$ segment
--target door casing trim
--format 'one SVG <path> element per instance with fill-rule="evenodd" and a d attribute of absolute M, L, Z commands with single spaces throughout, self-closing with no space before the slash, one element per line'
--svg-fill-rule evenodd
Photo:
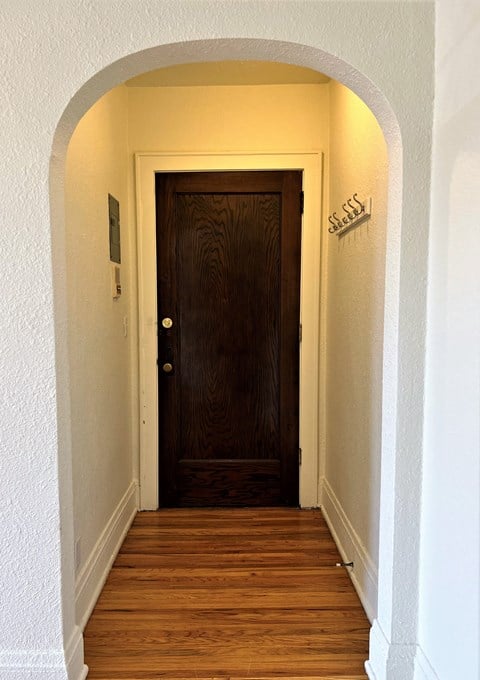
<path fill-rule="evenodd" d="M 324 320 L 325 268 L 322 264 L 325 237 L 321 228 L 324 213 L 323 188 L 323 151 L 282 153 L 183 153 L 139 152 L 135 154 L 139 334 L 139 413 L 140 431 L 139 446 L 140 508 L 144 510 L 158 509 L 158 418 L 157 337 L 155 186 L 154 179 L 155 172 L 167 172 L 227 170 L 302 170 L 305 199 L 302 229 L 300 321 L 302 325 L 302 341 L 300 347 L 300 446 L 302 450 L 299 497 L 301 507 L 317 507 L 319 503 L 319 475 L 324 454 L 324 427 L 325 325 Z"/>

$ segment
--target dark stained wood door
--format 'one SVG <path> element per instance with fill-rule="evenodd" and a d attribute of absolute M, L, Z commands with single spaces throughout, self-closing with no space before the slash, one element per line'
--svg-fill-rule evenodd
<path fill-rule="evenodd" d="M 156 174 L 158 302 L 159 446 L 159 506 L 265 506 L 298 504 L 299 307 L 302 173 L 298 171 L 257 171 Z"/>

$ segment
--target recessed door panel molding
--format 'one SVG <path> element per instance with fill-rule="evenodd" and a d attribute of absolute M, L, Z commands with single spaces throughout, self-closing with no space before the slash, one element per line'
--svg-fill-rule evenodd
<path fill-rule="evenodd" d="M 158 357 L 163 369 L 159 375 L 159 501 L 161 506 L 247 506 L 298 505 L 298 478 L 299 322 L 302 170 L 280 171 L 239 171 L 192 173 L 156 173 L 157 252 L 157 299 L 159 319 L 171 312 L 176 323 L 167 329 L 162 322 L 158 332 Z"/>

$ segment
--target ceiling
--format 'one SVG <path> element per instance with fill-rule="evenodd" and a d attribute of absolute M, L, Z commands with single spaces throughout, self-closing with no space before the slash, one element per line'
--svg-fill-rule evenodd
<path fill-rule="evenodd" d="M 177 65 L 148 72 L 126 81 L 126 85 L 130 87 L 214 86 L 229 85 L 309 84 L 323 84 L 328 83 L 330 79 L 323 74 L 311 69 L 277 62 L 251 61 L 220 61 Z"/>

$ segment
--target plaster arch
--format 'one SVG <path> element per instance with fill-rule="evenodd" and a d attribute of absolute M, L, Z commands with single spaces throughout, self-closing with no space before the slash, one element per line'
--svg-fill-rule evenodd
<path fill-rule="evenodd" d="M 138 74 L 161 67 L 191 62 L 231 60 L 252 60 L 279 61 L 318 70 L 346 85 L 365 102 L 375 116 L 385 136 L 389 158 L 389 183 L 386 267 L 382 460 L 378 614 L 372 629 L 370 661 L 366 664 L 372 677 L 396 677 L 387 673 L 395 666 L 397 655 L 409 657 L 416 634 L 416 598 L 418 570 L 419 483 L 408 486 L 398 471 L 407 467 L 406 444 L 399 439 L 399 408 L 408 408 L 409 377 L 399 371 L 404 315 L 402 308 L 401 278 L 415 275 L 402 265 L 402 250 L 408 237 L 402 231 L 402 195 L 403 171 L 402 131 L 395 112 L 384 94 L 366 75 L 333 54 L 303 44 L 261 39 L 208 39 L 161 45 L 125 56 L 99 72 L 79 89 L 66 108 L 55 131 L 50 168 L 50 199 L 54 281 L 57 365 L 59 460 L 61 522 L 67 528 L 62 537 L 63 597 L 64 619 L 71 619 L 69 599 L 73 601 L 73 561 L 71 459 L 69 427 L 69 400 L 68 353 L 65 332 L 66 321 L 64 243 L 64 177 L 67 148 L 72 134 L 83 115 L 102 95 L 117 85 Z M 405 567 L 404 556 L 406 545 L 410 546 L 409 564 Z M 404 509 L 402 514 L 394 514 L 397 507 Z M 403 405 L 401 395 L 408 397 Z"/>

